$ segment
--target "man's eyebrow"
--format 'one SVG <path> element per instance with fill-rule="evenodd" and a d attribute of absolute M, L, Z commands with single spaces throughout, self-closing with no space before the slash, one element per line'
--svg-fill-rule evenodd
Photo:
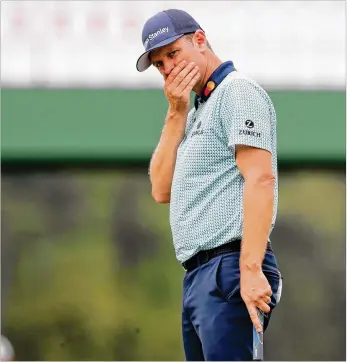
<path fill-rule="evenodd" d="M 166 52 L 166 53 L 161 56 L 164 57 L 171 53 L 173 51 L 178 49 L 176 47 L 172 47 L 171 49 Z M 154 64 L 159 62 L 162 60 L 159 60 L 153 61 L 150 56 L 150 59 L 153 65 Z"/>

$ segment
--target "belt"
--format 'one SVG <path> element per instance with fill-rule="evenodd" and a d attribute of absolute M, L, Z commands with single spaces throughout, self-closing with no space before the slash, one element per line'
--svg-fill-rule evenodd
<path fill-rule="evenodd" d="M 201 265 L 206 263 L 213 258 L 219 255 L 224 254 L 231 252 L 239 252 L 241 249 L 241 239 L 237 239 L 232 241 L 212 249 L 207 250 L 203 250 L 199 252 L 195 255 L 186 261 L 181 264 L 186 271 L 190 271 Z M 273 252 L 270 241 L 269 243 L 268 241 L 266 250 L 272 252 Z"/>

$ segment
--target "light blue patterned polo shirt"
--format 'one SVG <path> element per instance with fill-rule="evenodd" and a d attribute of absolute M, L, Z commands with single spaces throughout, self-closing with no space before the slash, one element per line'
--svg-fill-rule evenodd
<path fill-rule="evenodd" d="M 267 93 L 254 81 L 234 70 L 226 76 L 213 92 L 206 102 L 199 105 L 198 109 L 192 108 L 188 115 L 185 135 L 178 149 L 171 191 L 170 210 L 170 221 L 176 257 L 182 263 L 200 251 L 217 247 L 230 241 L 242 238 L 243 220 L 243 192 L 244 180 L 238 169 L 235 159 L 235 145 L 239 144 L 251 146 L 267 150 L 272 153 L 272 164 L 273 172 L 276 178 L 274 200 L 274 208 L 271 232 L 275 222 L 277 211 L 278 189 L 276 139 L 276 116 L 273 104 Z"/>

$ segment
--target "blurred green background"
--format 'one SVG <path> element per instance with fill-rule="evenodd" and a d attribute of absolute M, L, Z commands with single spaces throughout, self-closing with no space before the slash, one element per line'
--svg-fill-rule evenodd
<path fill-rule="evenodd" d="M 4 121 L 2 125 L 2 156 L 8 160 L 67 161 L 76 160 L 81 162 L 86 159 L 104 162 L 108 160 L 128 163 L 136 161 L 147 162 L 159 138 L 167 108 L 167 102 L 161 89 L 139 89 L 135 90 L 113 89 L 4 89 L 2 93 L 2 114 Z M 298 90 L 283 90 L 273 91 L 269 90 L 269 94 L 275 104 L 278 121 L 278 155 L 282 164 L 295 162 L 341 164 L 345 159 L 345 92 L 340 91 Z"/>

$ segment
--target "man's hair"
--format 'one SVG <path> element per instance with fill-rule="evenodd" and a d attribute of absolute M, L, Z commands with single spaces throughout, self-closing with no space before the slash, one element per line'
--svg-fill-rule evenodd
<path fill-rule="evenodd" d="M 191 33 L 187 34 L 184 36 L 186 40 L 192 43 L 193 43 L 193 39 L 194 33 Z M 207 47 L 213 52 L 213 50 L 210 44 L 206 38 Z"/>

